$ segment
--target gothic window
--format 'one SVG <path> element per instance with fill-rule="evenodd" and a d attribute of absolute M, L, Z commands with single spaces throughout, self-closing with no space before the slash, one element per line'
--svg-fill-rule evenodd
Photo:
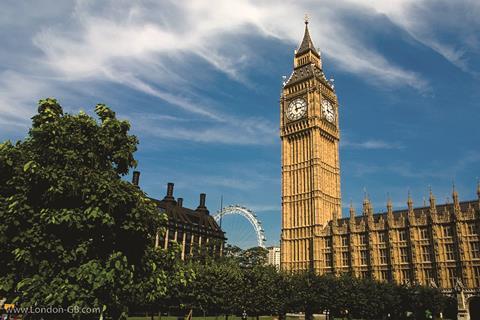
<path fill-rule="evenodd" d="M 446 249 L 446 258 L 448 261 L 452 261 L 455 260 L 454 251 L 454 247 L 453 243 L 448 243 L 445 245 Z"/>
<path fill-rule="evenodd" d="M 480 243 L 477 241 L 472 241 L 474 242 L 470 242 L 472 255 L 472 258 L 480 258 Z"/>
<path fill-rule="evenodd" d="M 420 239 L 426 239 L 430 238 L 428 236 L 428 229 L 426 228 L 421 228 L 420 231 Z"/>
<path fill-rule="evenodd" d="M 348 247 L 348 237 L 346 236 L 342 236 L 341 238 L 341 242 L 343 247 Z"/>
<path fill-rule="evenodd" d="M 368 271 L 361 271 L 360 274 L 360 278 L 364 279 L 367 278 L 368 278 Z"/>
<path fill-rule="evenodd" d="M 455 286 L 456 276 L 456 269 L 453 267 L 451 267 L 447 269 L 448 279 L 448 281 L 451 287 L 453 288 Z"/>
<path fill-rule="evenodd" d="M 408 262 L 408 251 L 406 247 L 402 247 L 401 249 L 400 247 L 400 254 L 401 262 L 406 263 L 404 262 Z"/>
<path fill-rule="evenodd" d="M 433 270 L 429 268 L 430 269 L 424 269 L 424 273 L 425 283 L 427 286 L 430 282 L 430 281 L 434 280 L 433 274 Z"/>
<path fill-rule="evenodd" d="M 363 245 L 367 244 L 367 239 L 366 234 L 361 234 L 359 235 L 360 239 L 360 244 Z"/>
<path fill-rule="evenodd" d="M 361 254 L 360 258 L 361 256 L 361 265 L 367 265 L 368 263 L 368 254 L 367 250 L 363 250 L 359 253 Z"/>
<path fill-rule="evenodd" d="M 383 248 L 381 249 L 380 250 L 380 263 L 383 264 L 387 264 L 387 250 Z"/>
<path fill-rule="evenodd" d="M 431 260 L 430 250 L 429 246 L 422 246 L 422 260 L 425 262 L 430 262 Z"/>
<path fill-rule="evenodd" d="M 327 238 L 325 238 L 325 246 L 326 248 L 330 248 L 331 246 L 331 238 L 329 237 Z"/>
<path fill-rule="evenodd" d="M 342 253 L 342 265 L 345 266 L 349 266 L 349 252 L 347 251 L 343 252 Z"/>
<path fill-rule="evenodd" d="M 332 265 L 332 254 L 330 253 L 326 253 L 325 256 L 325 261 L 326 267 L 331 267 Z"/>
<path fill-rule="evenodd" d="M 385 232 L 381 232 L 378 234 L 379 238 L 379 243 L 385 243 L 386 241 L 386 234 Z"/>
<path fill-rule="evenodd" d="M 473 223 L 469 223 L 468 226 L 468 234 L 472 235 L 476 235 L 477 233 L 476 226 L 474 222 Z"/>
<path fill-rule="evenodd" d="M 401 230 L 400 232 L 399 230 L 399 241 L 406 241 L 406 232 L 405 230 Z"/>
<path fill-rule="evenodd" d="M 443 230 L 444 232 L 444 237 L 447 238 L 451 238 L 453 234 L 452 229 L 452 227 L 450 226 L 444 226 Z"/>

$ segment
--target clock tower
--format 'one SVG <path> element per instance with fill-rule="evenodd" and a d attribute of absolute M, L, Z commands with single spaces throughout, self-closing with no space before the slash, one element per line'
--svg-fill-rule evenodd
<path fill-rule="evenodd" d="M 338 103 L 333 84 L 327 80 L 323 71 L 321 56 L 314 46 L 308 30 L 308 20 L 306 20 L 304 36 L 299 48 L 295 51 L 293 72 L 284 83 L 280 100 L 280 132 L 282 148 L 282 221 L 281 248 L 281 265 L 284 270 L 302 270 L 318 267 L 320 258 L 318 234 L 329 221 L 341 217 L 340 172 L 339 159 L 339 140 L 340 136 L 338 116 L 339 112 Z"/>

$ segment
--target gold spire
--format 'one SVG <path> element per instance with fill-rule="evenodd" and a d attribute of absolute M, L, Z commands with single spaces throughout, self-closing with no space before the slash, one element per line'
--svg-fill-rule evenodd
<path fill-rule="evenodd" d="M 369 206 L 370 200 L 369 202 L 368 194 L 366 190 L 366 188 L 364 188 L 364 193 L 363 210 L 363 214 L 365 215 L 369 213 Z"/>
<path fill-rule="evenodd" d="M 410 190 L 408 190 L 408 198 L 407 203 L 409 210 L 412 210 L 413 208 L 413 199 L 412 201 Z"/>
<path fill-rule="evenodd" d="M 393 206 L 392 201 L 389 195 L 388 194 L 387 205 L 387 212 L 390 213 L 388 214 L 393 213 Z"/>
<path fill-rule="evenodd" d="M 454 209 L 454 211 L 458 213 L 461 210 L 460 207 L 459 203 L 458 194 L 455 187 L 455 183 L 453 183 L 452 186 L 452 197 Z"/>
<path fill-rule="evenodd" d="M 458 194 L 455 187 L 455 183 L 453 181 L 452 188 L 452 198 L 454 203 L 458 203 Z"/>
<path fill-rule="evenodd" d="M 353 203 L 354 202 L 350 201 L 350 206 L 349 211 L 351 220 L 352 219 L 354 219 L 355 215 L 355 209 L 353 205 Z"/>
<path fill-rule="evenodd" d="M 436 210 L 436 200 L 434 195 L 433 194 L 431 186 L 430 185 L 429 196 L 430 208 L 432 212 Z"/>
<path fill-rule="evenodd" d="M 316 50 L 312 40 L 309 33 L 308 25 L 309 21 L 308 20 L 308 16 L 306 16 L 305 19 L 305 27 L 304 36 L 302 41 L 297 51 L 296 50 L 296 55 L 297 57 L 309 51 L 310 50 L 315 56 L 320 57 L 319 53 Z"/>

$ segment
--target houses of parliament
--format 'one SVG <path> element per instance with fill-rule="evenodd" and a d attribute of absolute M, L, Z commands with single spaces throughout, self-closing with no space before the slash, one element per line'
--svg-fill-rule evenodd
<path fill-rule="evenodd" d="M 339 123 L 339 106 L 334 86 L 324 75 L 321 56 L 312 42 L 306 20 L 304 37 L 294 56 L 294 67 L 290 77 L 285 79 L 280 100 L 280 121 L 282 180 L 282 208 L 281 269 L 286 270 L 313 270 L 319 274 L 330 273 L 338 274 L 347 272 L 359 277 L 370 277 L 376 280 L 425 285 L 437 287 L 447 293 L 460 289 L 473 295 L 480 292 L 480 185 L 477 190 L 478 198 L 472 201 L 461 202 L 456 191 L 452 190 L 452 203 L 437 204 L 434 194 L 430 191 L 429 202 L 421 207 L 414 207 L 410 194 L 406 200 L 407 210 L 394 210 L 390 199 L 382 213 L 375 213 L 369 200 L 365 197 L 362 212 L 357 214 L 351 206 L 349 218 L 341 218 L 341 201 L 339 147 L 340 134 Z"/>

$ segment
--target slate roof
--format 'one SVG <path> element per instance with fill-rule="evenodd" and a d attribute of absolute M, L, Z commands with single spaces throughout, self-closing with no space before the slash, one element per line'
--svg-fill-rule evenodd
<path fill-rule="evenodd" d="M 305 22 L 305 30 L 303 39 L 297 51 L 296 56 L 300 56 L 301 54 L 305 53 L 310 50 L 317 56 L 320 57 L 319 53 L 316 50 L 310 36 L 308 26 L 308 22 Z"/>
<path fill-rule="evenodd" d="M 287 86 L 292 85 L 303 81 L 307 79 L 315 77 L 321 80 L 325 84 L 331 87 L 330 83 L 327 80 L 323 72 L 319 67 L 314 64 L 308 64 L 294 69 L 292 73 L 284 85 Z"/>
<path fill-rule="evenodd" d="M 162 200 L 152 199 L 162 211 L 166 213 L 168 217 L 169 224 L 178 224 L 192 227 L 196 228 L 197 227 L 213 233 L 218 237 L 225 238 L 224 233 L 216 222 L 212 216 L 210 216 L 208 210 L 194 210 L 178 205 L 176 200 L 170 199 L 164 199 Z"/>

